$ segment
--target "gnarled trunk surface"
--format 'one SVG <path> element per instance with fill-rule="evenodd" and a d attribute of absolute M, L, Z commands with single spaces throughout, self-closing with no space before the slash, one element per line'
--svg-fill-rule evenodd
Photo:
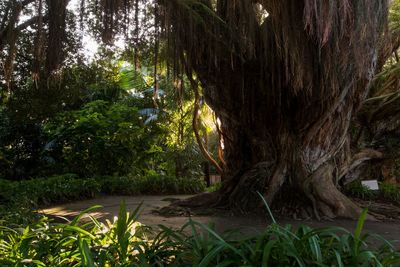
<path fill-rule="evenodd" d="M 387 13 L 387 1 L 339 0 L 333 5 L 320 0 L 240 1 L 220 0 L 214 5 L 208 0 L 198 1 L 199 5 L 185 5 L 185 1 L 177 0 L 161 1 L 166 15 L 166 21 L 171 24 L 170 34 L 174 39 L 176 49 L 182 52 L 181 59 L 188 75 L 195 76 L 201 83 L 205 100 L 221 121 L 220 131 L 224 141 L 224 181 L 222 189 L 211 196 L 197 197 L 181 205 L 221 205 L 244 212 L 259 207 L 260 199 L 256 192 L 260 192 L 270 204 L 292 210 L 305 216 L 358 218 L 361 209 L 338 190 L 338 179 L 345 177 L 347 171 L 355 168 L 357 157 L 353 161 L 348 152 L 349 130 L 351 119 L 365 98 L 376 67 L 380 37 Z"/>
<path fill-rule="evenodd" d="M 356 219 L 359 215 L 360 209 L 338 190 L 337 185 L 340 172 L 346 165 L 351 165 L 348 159 L 341 157 L 344 153 L 344 145 L 348 140 L 347 133 L 353 108 L 344 101 L 330 117 L 318 122 L 319 126 L 317 130 L 312 129 L 302 132 L 296 128 L 296 116 L 290 116 L 300 113 L 311 114 L 315 112 L 311 106 L 309 110 L 298 111 L 281 120 L 282 124 L 271 132 L 269 119 L 275 114 L 260 110 L 254 111 L 258 118 L 249 124 L 232 122 L 235 118 L 231 116 L 225 118 L 221 117 L 223 127 L 226 165 L 225 174 L 227 180 L 219 193 L 218 205 L 224 205 L 242 212 L 251 211 L 259 207 L 260 200 L 257 191 L 263 194 L 268 203 L 273 204 L 275 208 L 284 205 L 287 211 L 300 214 L 302 216 L 314 216 L 318 218 L 325 216 L 332 218 L 337 216 Z M 259 109 L 255 105 L 247 105 L 244 109 Z M 243 111 L 239 114 L 245 114 L 250 111 Z"/>

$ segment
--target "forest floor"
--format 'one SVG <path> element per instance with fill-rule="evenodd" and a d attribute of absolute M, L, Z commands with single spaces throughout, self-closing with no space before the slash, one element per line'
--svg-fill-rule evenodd
<path fill-rule="evenodd" d="M 74 217 L 84 210 L 95 205 L 100 205 L 104 207 L 89 213 L 102 221 L 106 219 L 112 219 L 118 215 L 120 204 L 124 200 L 128 211 L 132 211 L 143 202 L 139 219 L 140 222 L 146 225 L 156 227 L 161 224 L 171 228 L 179 228 L 188 222 L 188 213 L 184 214 L 172 216 L 162 216 L 158 211 L 164 207 L 167 207 L 173 200 L 186 198 L 191 196 L 177 196 L 174 195 L 170 196 L 105 196 L 94 199 L 70 203 L 42 209 L 38 211 L 52 217 L 63 217 L 70 219 Z M 214 213 L 190 216 L 194 220 L 206 224 L 213 223 L 217 232 L 222 232 L 230 230 L 237 229 L 245 236 L 250 236 L 262 232 L 270 222 L 270 219 L 264 216 L 253 214 L 242 216 L 233 215 L 223 212 L 216 214 Z M 388 219 L 378 222 L 369 221 L 365 222 L 364 231 L 381 235 L 387 240 L 391 240 L 396 247 L 400 248 L 400 224 L 399 220 L 391 220 Z M 329 221 L 306 220 L 301 221 L 282 217 L 276 217 L 278 223 L 282 225 L 289 224 L 295 226 L 303 224 L 316 228 L 331 226 L 336 226 L 345 228 L 353 232 L 356 226 L 356 221 L 337 219 L 339 220 Z"/>

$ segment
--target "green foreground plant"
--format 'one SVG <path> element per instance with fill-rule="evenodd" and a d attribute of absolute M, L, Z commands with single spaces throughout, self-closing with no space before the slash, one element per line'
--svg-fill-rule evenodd
<path fill-rule="evenodd" d="M 0 226 L 0 266 L 83 266 L 87 267 L 102 266 L 308 266 L 400 266 L 400 254 L 390 243 L 378 236 L 361 233 L 366 217 L 367 209 L 361 215 L 354 234 L 340 227 L 334 227 L 315 229 L 305 226 L 295 228 L 290 225 L 282 226 L 275 222 L 266 227 L 264 232 L 254 237 L 238 238 L 240 232 L 234 231 L 220 235 L 212 227 L 191 220 L 177 231 L 160 225 L 158 231 L 140 224 L 137 220 L 141 206 L 131 213 L 126 212 L 126 205 L 122 203 L 120 209 L 119 216 L 112 221 L 101 222 L 86 214 L 100 207 L 96 206 L 85 211 L 70 222 L 62 224 L 55 224 L 45 217 L 25 228 Z M 383 244 L 379 249 L 369 247 L 368 242 L 372 238 L 376 238 Z M 85 214 L 89 220 L 82 220 Z"/>

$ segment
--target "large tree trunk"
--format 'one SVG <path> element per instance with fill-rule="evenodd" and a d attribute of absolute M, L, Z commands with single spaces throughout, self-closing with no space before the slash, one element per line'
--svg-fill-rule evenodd
<path fill-rule="evenodd" d="M 367 94 L 376 66 L 380 34 L 386 17 L 387 5 L 385 1 L 342 0 L 332 7 L 324 1 L 311 0 L 259 1 L 235 1 L 219 0 L 215 6 L 206 0 L 198 1 L 208 7 L 207 11 L 201 10 L 200 6 L 192 7 L 197 17 L 183 8 L 180 0 L 163 2 L 179 50 L 183 51 L 182 60 L 189 76 L 195 73 L 203 88 L 203 95 L 220 120 L 224 143 L 224 181 L 222 189 L 211 197 L 196 197 L 182 205 L 207 205 L 212 204 L 246 212 L 259 207 L 260 201 L 257 191 L 263 194 L 268 203 L 307 216 L 345 217 L 354 219 L 359 216 L 361 209 L 338 190 L 338 178 L 346 176 L 343 171 L 353 167 L 346 145 L 349 141 L 349 127 L 352 117 Z M 252 5 L 259 2 L 270 15 L 263 22 L 256 10 L 261 7 Z M 203 23 L 198 22 L 198 16 L 203 16 Z M 209 16 L 210 10 L 215 11 L 215 16 Z M 220 18 L 225 22 L 220 25 Z"/>
<path fill-rule="evenodd" d="M 280 205 L 284 202 L 286 210 L 319 218 L 321 214 L 325 216 L 333 217 L 337 215 L 343 217 L 356 218 L 361 210 L 342 194 L 336 187 L 340 169 L 349 162 L 341 157 L 344 151 L 344 145 L 348 138 L 348 129 L 354 107 L 349 96 L 341 101 L 329 111 L 329 116 L 312 117 L 318 113 L 314 104 L 290 110 L 289 106 L 297 107 L 295 99 L 288 103 L 288 109 L 281 113 L 276 110 L 269 110 L 269 105 L 263 102 L 264 97 L 262 88 L 256 89 L 252 84 L 243 90 L 255 94 L 244 101 L 247 104 L 232 109 L 236 112 L 221 111 L 221 107 L 227 107 L 228 100 L 217 101 L 214 95 L 212 106 L 220 117 L 223 126 L 226 168 L 224 173 L 227 179 L 220 193 L 219 204 L 227 205 L 231 208 L 244 212 L 253 210 L 259 206 L 260 199 L 256 192 L 261 192 L 270 205 L 276 198 L 280 200 L 275 206 Z M 306 115 L 314 123 L 307 128 L 300 122 L 306 122 L 302 117 Z M 252 74 L 245 74 L 247 78 Z M 291 203 L 297 203 L 294 207 Z"/>

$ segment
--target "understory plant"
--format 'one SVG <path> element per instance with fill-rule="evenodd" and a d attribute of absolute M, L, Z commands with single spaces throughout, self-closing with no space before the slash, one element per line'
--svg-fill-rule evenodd
<path fill-rule="evenodd" d="M 69 201 L 91 198 L 95 196 L 100 190 L 100 184 L 93 178 L 79 179 L 77 175 L 71 174 L 65 174 L 63 175 L 16 182 L 5 180 L 0 180 L 0 196 L 7 205 L 12 205 L 30 207 L 34 207 Z"/>
<path fill-rule="evenodd" d="M 400 204 L 400 186 L 396 184 L 382 183 L 380 185 L 380 191 L 383 198 L 393 201 L 395 203 Z"/>
<path fill-rule="evenodd" d="M 27 227 L 0 227 L 0 266 L 82 266 L 86 267 L 103 266 L 262 266 L 338 266 L 400 266 L 400 253 L 387 241 L 378 236 L 361 233 L 367 214 L 366 209 L 361 215 L 354 233 L 338 227 L 316 229 L 306 226 L 294 227 L 290 225 L 283 226 L 277 223 L 272 215 L 273 223 L 266 227 L 263 233 L 243 239 L 238 231 L 220 234 L 216 232 L 212 226 L 202 224 L 191 220 L 179 230 L 174 230 L 161 225 L 157 230 L 143 225 L 137 221 L 139 214 L 140 206 L 132 213 L 126 212 L 126 206 L 122 202 L 119 214 L 112 222 L 108 220 L 104 223 L 87 214 L 99 207 L 93 207 L 85 211 L 70 222 L 58 224 L 44 218 Z M 371 247 L 368 242 L 373 238 L 377 238 L 383 246 L 379 248 Z"/>
<path fill-rule="evenodd" d="M 202 180 L 193 178 L 179 178 L 172 176 L 162 175 L 155 173 L 150 173 L 146 175 L 130 175 L 119 177 L 100 177 L 96 179 L 101 185 L 101 192 L 108 194 L 128 195 L 149 194 L 193 194 L 203 192 L 205 189 L 205 185 Z"/>
<path fill-rule="evenodd" d="M 363 185 L 359 182 L 356 182 L 349 185 L 346 191 L 347 191 L 348 195 L 365 200 L 373 200 L 377 198 L 379 194 L 376 190 L 372 190 L 367 187 Z"/>
<path fill-rule="evenodd" d="M 365 200 L 375 200 L 379 198 L 396 204 L 400 204 L 400 186 L 396 184 L 392 184 L 385 182 L 379 183 L 379 190 L 372 190 L 358 182 L 350 184 L 346 190 L 349 195 L 358 198 Z"/>
<path fill-rule="evenodd" d="M 80 178 L 74 174 L 67 174 L 44 178 L 16 182 L 0 179 L 0 226 L 2 221 L 12 222 L 19 224 L 26 224 L 36 219 L 36 214 L 32 211 L 39 207 L 48 206 L 53 204 L 64 203 L 78 200 L 89 199 L 101 194 L 116 195 L 130 195 L 163 194 L 191 194 L 203 192 L 206 186 L 202 180 L 193 178 L 180 178 L 152 173 L 148 175 L 140 176 L 136 175 L 120 177 L 109 176 L 105 176 L 89 178 Z"/>

